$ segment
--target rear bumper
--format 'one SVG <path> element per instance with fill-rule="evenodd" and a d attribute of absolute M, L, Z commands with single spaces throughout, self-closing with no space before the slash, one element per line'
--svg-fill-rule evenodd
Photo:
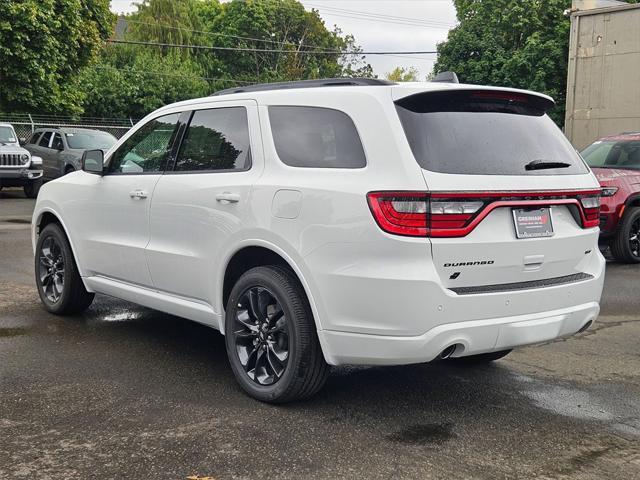
<path fill-rule="evenodd" d="M 508 349 L 520 346 L 543 342 L 575 334 L 598 316 L 600 309 L 597 301 L 568 308 L 518 316 L 450 323 L 437 326 L 422 335 L 405 337 L 360 334 L 332 331 L 319 331 L 320 340 L 326 360 L 333 365 L 350 364 L 373 365 L 396 365 L 428 362 L 436 358 L 446 348 L 452 345 L 458 345 L 452 357 L 458 357 Z"/>

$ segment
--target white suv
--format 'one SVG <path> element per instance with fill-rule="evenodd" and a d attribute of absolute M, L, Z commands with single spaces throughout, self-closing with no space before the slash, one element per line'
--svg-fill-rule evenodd
<path fill-rule="evenodd" d="M 82 170 L 45 184 L 39 195 L 33 219 L 36 279 L 43 304 L 51 313 L 72 314 L 88 308 L 95 293 L 106 294 L 206 324 L 223 332 L 233 373 L 244 390 L 262 401 L 281 402 L 307 397 L 322 388 L 332 364 L 397 365 L 444 359 L 484 362 L 498 359 L 516 347 L 570 335 L 588 328 L 598 314 L 605 262 L 597 247 L 600 191 L 595 177 L 545 112 L 554 105 L 550 98 L 534 92 L 438 82 L 399 85 L 379 80 L 341 79 L 254 86 L 166 106 L 146 117 L 107 152 L 87 151 Z"/>

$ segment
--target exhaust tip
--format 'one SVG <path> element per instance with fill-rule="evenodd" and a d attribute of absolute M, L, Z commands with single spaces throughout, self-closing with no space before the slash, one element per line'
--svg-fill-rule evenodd
<path fill-rule="evenodd" d="M 458 344 L 453 344 L 447 347 L 440 353 L 438 358 L 442 360 L 449 358 L 456 351 Z"/>
<path fill-rule="evenodd" d="M 593 320 L 590 320 L 582 326 L 578 331 L 577 333 L 582 333 L 589 329 L 592 324 L 593 324 Z"/>

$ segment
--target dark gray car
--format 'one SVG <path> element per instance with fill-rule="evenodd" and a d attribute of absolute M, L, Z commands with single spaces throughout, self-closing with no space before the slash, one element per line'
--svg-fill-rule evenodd
<path fill-rule="evenodd" d="M 43 159 L 44 180 L 51 180 L 81 168 L 81 159 L 85 150 L 101 149 L 106 151 L 118 140 L 109 133 L 97 130 L 77 128 L 59 127 L 61 128 L 45 128 L 36 130 L 24 148 Z"/>

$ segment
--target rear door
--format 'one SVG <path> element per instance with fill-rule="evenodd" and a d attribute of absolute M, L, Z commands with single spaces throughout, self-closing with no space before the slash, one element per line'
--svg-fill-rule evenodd
<path fill-rule="evenodd" d="M 545 112 L 554 105 L 550 99 L 519 92 L 488 90 L 464 90 L 443 92 L 421 93 L 396 100 L 396 107 L 411 150 L 421 167 L 429 191 L 431 247 L 436 268 L 445 287 L 456 288 L 555 279 L 580 274 L 587 259 L 597 249 L 599 191 L 597 182 L 576 152 Z"/>
<path fill-rule="evenodd" d="M 161 178 L 156 188 L 150 214 L 150 240 L 147 250 L 147 258 L 154 284 L 157 289 L 209 305 L 216 312 L 220 312 L 222 307 L 215 304 L 216 292 L 222 288 L 216 285 L 224 254 L 233 242 L 234 235 L 242 226 L 252 187 L 262 168 L 262 155 L 256 102 L 251 101 L 214 102 L 195 111 L 184 120 L 185 124 L 183 140 L 172 169 Z"/>

